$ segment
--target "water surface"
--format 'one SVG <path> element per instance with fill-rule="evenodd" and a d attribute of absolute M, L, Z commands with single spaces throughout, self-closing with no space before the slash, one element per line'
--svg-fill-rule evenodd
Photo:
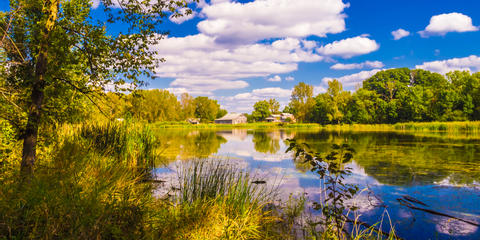
<path fill-rule="evenodd" d="M 356 150 L 351 166 L 354 174 L 346 178 L 346 182 L 356 184 L 364 191 L 356 197 L 355 204 L 360 207 L 357 213 L 362 221 L 372 224 L 378 222 L 387 212 L 399 236 L 406 239 L 480 239 L 480 231 L 477 226 L 447 217 L 412 209 L 401 205 L 398 200 L 407 196 L 426 204 L 423 208 L 478 223 L 480 218 L 480 136 L 464 134 L 388 132 L 335 132 L 304 130 L 249 130 L 243 129 L 221 130 L 181 130 L 167 129 L 158 132 L 163 151 L 164 160 L 171 163 L 169 167 L 159 166 L 156 170 L 160 178 L 167 179 L 172 176 L 173 167 L 195 158 L 218 157 L 219 161 L 226 159 L 234 160 L 241 168 L 246 168 L 255 173 L 257 177 L 279 186 L 281 191 L 280 198 L 287 198 L 290 193 L 299 194 L 306 192 L 311 200 L 319 200 L 321 193 L 321 185 L 317 176 L 309 172 L 309 165 L 302 162 L 294 161 L 291 153 L 286 153 L 288 139 L 294 138 L 298 141 L 307 143 L 318 152 L 328 153 L 332 145 L 347 143 Z"/>

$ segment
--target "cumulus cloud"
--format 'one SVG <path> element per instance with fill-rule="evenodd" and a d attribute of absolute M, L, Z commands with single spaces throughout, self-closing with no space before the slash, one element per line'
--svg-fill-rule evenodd
<path fill-rule="evenodd" d="M 184 22 L 192 19 L 197 16 L 197 12 L 193 11 L 192 13 L 187 15 L 186 12 L 187 12 L 187 8 L 178 9 L 180 14 L 181 12 L 182 16 L 176 17 L 173 16 L 175 15 L 172 15 L 169 17 L 170 21 L 171 21 L 177 24 L 180 24 Z"/>
<path fill-rule="evenodd" d="M 267 81 L 274 82 L 281 82 L 282 78 L 280 76 L 276 75 L 272 77 L 267 79 Z"/>
<path fill-rule="evenodd" d="M 383 69 L 372 69 L 374 70 L 366 71 L 362 71 L 358 73 L 353 74 L 344 76 L 338 78 L 334 78 L 326 77 L 322 79 L 322 83 L 326 84 L 334 79 L 336 79 L 342 83 L 344 87 L 352 87 L 362 83 L 365 80 L 376 74 L 378 72 L 382 70 Z"/>
<path fill-rule="evenodd" d="M 362 63 L 343 64 L 339 63 L 338 63 L 330 67 L 331 69 L 338 70 L 350 70 L 354 69 L 373 68 L 380 68 L 384 67 L 384 64 L 382 62 L 378 61 L 366 61 Z"/>
<path fill-rule="evenodd" d="M 480 72 L 480 57 L 475 55 L 470 55 L 472 56 L 461 58 L 454 58 L 446 60 L 434 61 L 430 62 L 426 62 L 421 65 L 416 66 L 417 69 L 422 69 L 443 74 L 453 71 L 458 70 L 474 72 Z"/>
<path fill-rule="evenodd" d="M 314 86 L 314 95 L 318 95 L 319 94 L 324 93 L 328 90 L 324 87 L 322 86 Z"/>
<path fill-rule="evenodd" d="M 282 74 L 297 70 L 299 62 L 314 62 L 321 61 L 323 57 L 306 48 L 300 40 L 289 38 L 275 41 L 271 43 L 237 45 L 227 47 L 216 42 L 214 37 L 207 36 L 203 34 L 198 34 L 185 37 L 174 38 L 166 38 L 153 47 L 166 59 L 166 63 L 162 63 L 155 69 L 159 77 L 176 79 L 170 85 L 171 87 L 184 88 L 194 92 L 209 90 L 210 94 L 214 90 L 242 88 L 249 85 L 240 79 L 254 77 L 264 77 Z"/>
<path fill-rule="evenodd" d="M 349 5 L 344 3 L 340 0 L 317 1 L 305 0 L 258 0 L 248 3 L 242 3 L 230 1 L 213 1 L 210 5 L 206 5 L 201 12 L 207 19 L 200 22 L 197 26 L 200 32 L 210 36 L 216 36 L 219 42 L 250 43 L 265 39 L 292 37 L 297 38 L 301 38 L 312 35 L 323 37 L 330 33 L 339 33 L 345 31 L 345 20 L 346 16 L 343 12 Z"/>
<path fill-rule="evenodd" d="M 410 35 L 410 32 L 400 28 L 400 29 L 393 31 L 391 33 L 394 38 L 394 40 L 398 40 L 402 38 L 406 37 Z"/>
<path fill-rule="evenodd" d="M 100 4 L 100 0 L 91 0 L 92 6 L 93 9 L 98 8 L 98 7 Z"/>
<path fill-rule="evenodd" d="M 220 102 L 225 106 L 231 111 L 242 112 L 252 112 L 254 103 L 258 101 L 273 98 L 277 99 L 282 107 L 288 104 L 289 99 L 291 95 L 292 90 L 276 87 L 271 88 L 265 88 L 255 89 L 249 92 L 240 93 L 230 97 L 226 97 L 220 98 Z"/>
<path fill-rule="evenodd" d="M 426 37 L 434 35 L 439 35 L 443 36 L 449 32 L 466 32 L 477 31 L 480 29 L 472 24 L 472 20 L 469 16 L 459 13 L 453 12 L 455 13 L 442 14 L 431 17 L 429 25 L 424 30 L 419 32 L 422 37 Z"/>
<path fill-rule="evenodd" d="M 321 47 L 317 49 L 317 52 L 323 55 L 330 56 L 338 56 L 344 58 L 350 58 L 355 56 L 367 54 L 375 51 L 379 49 L 379 44 L 374 40 L 372 40 L 365 36 L 356 36 L 358 37 L 349 38 L 333 42 Z"/>
<path fill-rule="evenodd" d="M 287 81 L 294 81 L 295 79 L 295 78 L 291 76 L 288 76 L 284 79 Z"/>
<path fill-rule="evenodd" d="M 176 88 L 180 88 L 189 89 L 206 94 L 211 95 L 213 91 L 217 90 L 234 89 L 244 88 L 250 85 L 247 82 L 238 80 L 234 81 L 225 80 L 221 79 L 201 78 L 177 78 L 169 85 Z"/>

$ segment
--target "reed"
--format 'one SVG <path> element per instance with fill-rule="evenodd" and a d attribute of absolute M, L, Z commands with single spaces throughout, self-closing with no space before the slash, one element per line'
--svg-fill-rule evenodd
<path fill-rule="evenodd" d="M 174 201 L 176 206 L 171 208 L 171 216 L 166 232 L 163 232 L 161 237 L 170 237 L 175 236 L 180 239 L 271 239 L 272 232 L 264 230 L 273 228 L 268 227 L 276 222 L 277 218 L 270 215 L 268 210 L 263 209 L 265 205 L 272 201 L 276 189 L 252 183 L 252 178 L 248 172 L 240 170 L 234 166 L 218 159 L 210 160 L 195 160 L 183 166 L 178 172 L 180 189 Z"/>
<path fill-rule="evenodd" d="M 138 135 L 132 134 L 132 130 L 123 130 L 119 127 L 109 126 L 83 126 L 76 134 L 62 136 L 61 141 L 50 149 L 37 164 L 34 177 L 26 180 L 21 177 L 19 172 L 15 172 L 8 178 L 0 180 L 0 235 L 7 239 L 28 239 L 32 238 L 49 239 L 134 239 L 143 238 L 151 233 L 149 229 L 151 225 L 148 220 L 152 214 L 151 204 L 155 201 L 151 195 L 151 185 L 141 183 L 145 176 L 143 171 L 136 171 L 139 167 L 144 168 L 149 166 L 151 153 L 147 143 L 148 137 L 141 134 L 149 134 L 138 129 Z M 135 147 L 125 149 L 118 146 L 111 146 L 107 143 L 119 143 L 123 141 Z M 123 135 L 129 135 L 128 140 Z M 135 150 L 141 144 L 146 144 Z"/>

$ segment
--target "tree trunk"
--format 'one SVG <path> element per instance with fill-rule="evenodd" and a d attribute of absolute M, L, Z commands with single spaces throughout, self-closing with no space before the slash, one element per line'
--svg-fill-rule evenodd
<path fill-rule="evenodd" d="M 43 14 L 48 17 L 44 23 L 44 27 L 41 33 L 41 36 L 38 53 L 36 60 L 34 76 L 32 87 L 31 98 L 29 109 L 27 125 L 25 130 L 22 155 L 21 170 L 24 176 L 33 175 L 33 168 L 36 157 L 36 150 L 39 126 L 41 121 L 41 114 L 44 97 L 44 90 L 46 83 L 45 74 L 47 70 L 48 60 L 49 36 L 54 27 L 57 17 L 59 2 L 58 0 L 46 0 L 42 13 Z"/>

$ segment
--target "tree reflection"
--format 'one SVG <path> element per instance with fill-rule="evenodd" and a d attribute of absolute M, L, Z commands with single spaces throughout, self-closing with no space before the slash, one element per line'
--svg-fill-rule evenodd
<path fill-rule="evenodd" d="M 309 144 L 312 149 L 318 152 L 328 152 L 330 143 L 346 142 L 356 149 L 357 153 L 354 160 L 360 167 L 364 168 L 365 172 L 383 184 L 396 185 L 422 185 L 435 184 L 448 179 L 449 184 L 468 185 L 480 181 L 480 147 L 469 140 L 437 138 L 430 136 L 417 136 L 413 134 L 389 133 L 353 133 L 325 132 L 315 132 L 297 133 L 296 139 L 301 140 Z M 304 170 L 302 165 L 299 170 Z"/>
<path fill-rule="evenodd" d="M 164 164 L 176 160 L 174 159 L 187 160 L 197 158 L 206 158 L 218 152 L 220 148 L 221 144 L 228 142 L 224 137 L 217 135 L 215 131 L 209 130 L 162 130 L 157 132 L 157 136 L 158 144 L 160 144 L 161 154 Z"/>
<path fill-rule="evenodd" d="M 260 131 L 255 131 L 253 134 L 253 139 L 254 147 L 257 152 L 274 154 L 278 152 L 280 149 L 280 144 L 279 142 L 280 138 L 278 138 L 274 137 L 276 133 L 280 133 L 277 131 L 270 132 Z"/>

